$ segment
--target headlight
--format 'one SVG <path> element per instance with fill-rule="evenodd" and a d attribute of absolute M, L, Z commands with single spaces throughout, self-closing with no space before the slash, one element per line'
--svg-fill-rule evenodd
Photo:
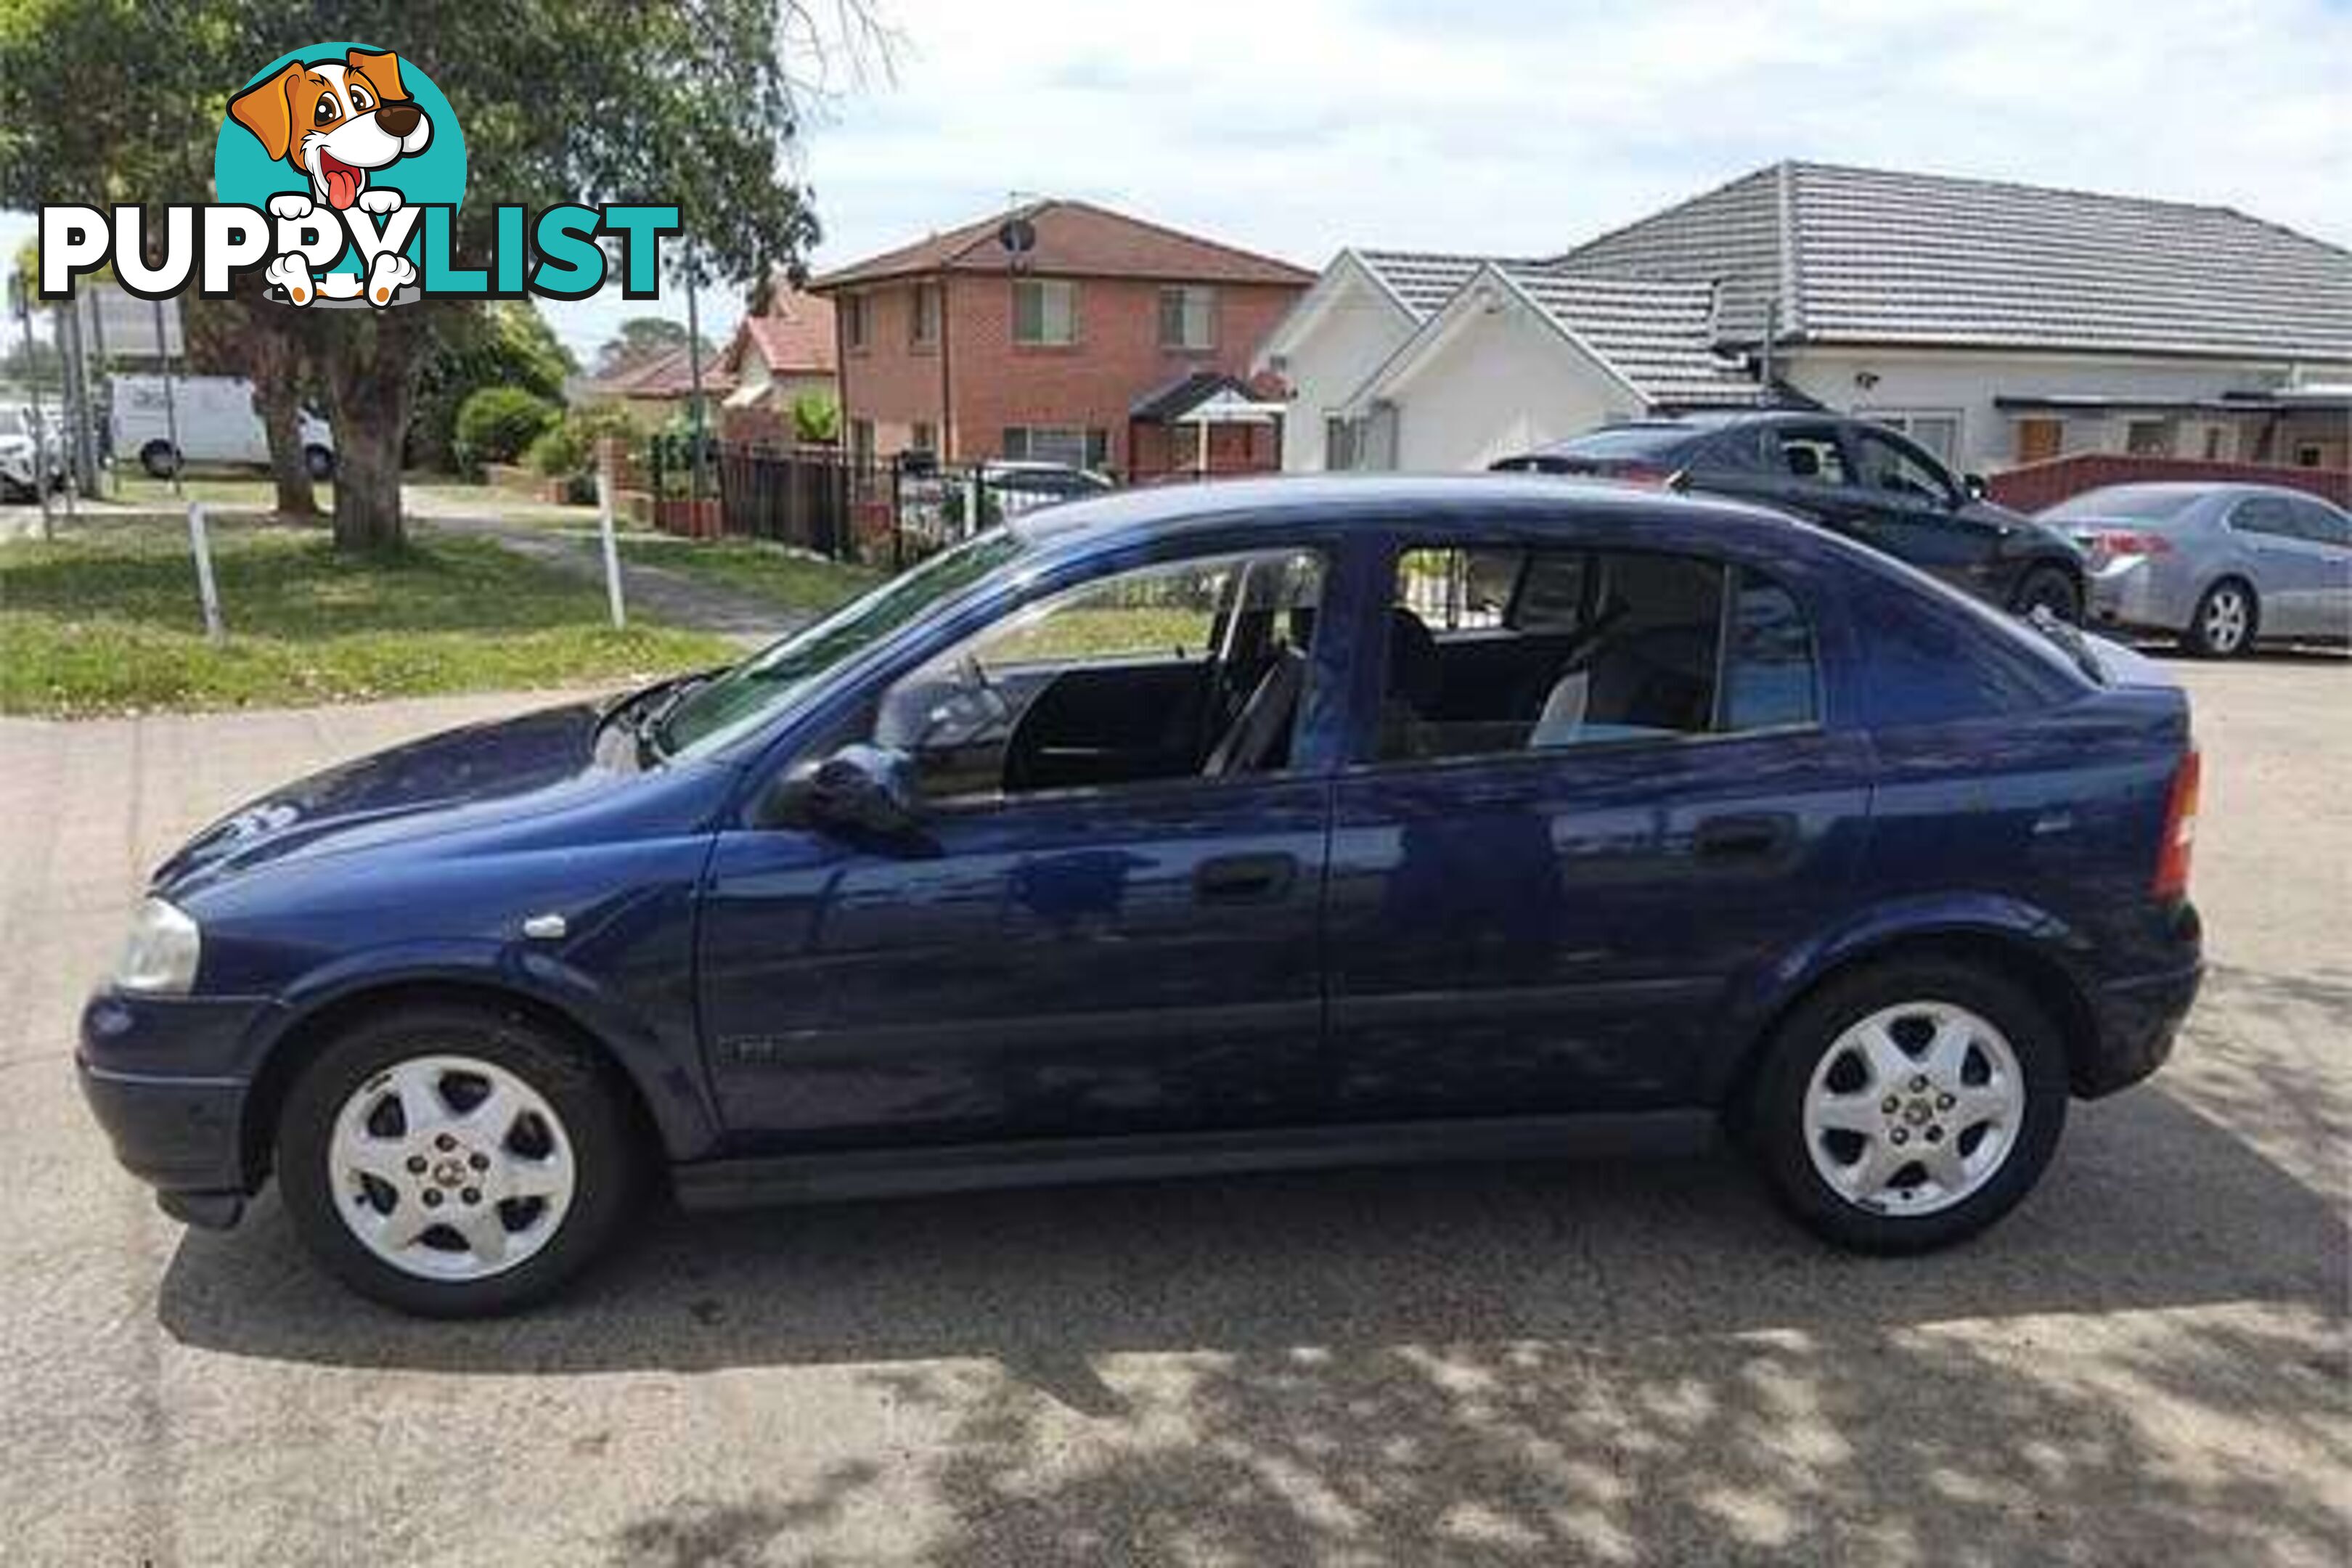
<path fill-rule="evenodd" d="M 197 973 L 201 948 L 199 930 L 193 919 L 166 900 L 150 897 L 139 907 L 115 971 L 112 983 L 120 990 L 140 994 L 178 995 L 191 991 Z"/>

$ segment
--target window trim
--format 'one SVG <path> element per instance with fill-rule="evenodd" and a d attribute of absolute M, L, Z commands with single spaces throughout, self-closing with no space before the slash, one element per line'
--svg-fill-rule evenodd
<path fill-rule="evenodd" d="M 1219 292 L 1215 285 L 1201 283 L 1163 283 L 1159 289 L 1156 305 L 1158 346 L 1164 353 L 1184 354 L 1208 354 L 1215 353 L 1218 347 L 1221 310 Z M 1198 343 L 1169 340 L 1165 334 L 1167 300 L 1171 294 L 1186 300 L 1195 293 L 1205 296 L 1204 318 L 1206 326 L 1205 341 Z M 1178 312 L 1180 329 L 1186 316 L 1185 305 L 1180 302 Z"/>
<path fill-rule="evenodd" d="M 1008 341 L 1017 350 L 1067 350 L 1080 345 L 1081 331 L 1078 280 L 1073 279 L 1016 276 L 1011 279 L 1011 301 Z M 1068 336 L 1064 339 L 1023 337 L 1021 330 L 1021 290 L 1028 287 L 1062 289 L 1068 292 Z M 1045 326 L 1046 313 L 1042 305 L 1039 311 L 1040 329 Z"/>

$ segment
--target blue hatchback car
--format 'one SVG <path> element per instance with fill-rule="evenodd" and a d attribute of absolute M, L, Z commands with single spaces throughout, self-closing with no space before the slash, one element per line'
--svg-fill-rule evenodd
<path fill-rule="evenodd" d="M 1719 1118 L 1751 1152 L 1787 1209 L 1835 1243 L 1882 1252 L 1928 1248 L 1978 1230 L 2020 1201 L 2052 1157 L 2069 1103 L 2137 1081 L 2163 1062 L 2200 977 L 2199 921 L 2185 894 L 2199 773 L 2185 697 L 2156 667 L 2112 645 L 2005 617 L 1884 556 L 1765 510 L 1596 484 L 1495 477 L 1252 481 L 1136 492 L 1055 507 L 970 540 L 740 664 L 625 696 L 436 736 L 291 784 L 204 831 L 157 870 L 117 973 L 86 1008 L 79 1072 L 122 1161 L 184 1221 L 226 1226 L 269 1176 L 319 1260 L 362 1293 L 424 1314 L 489 1313 L 542 1296 L 612 1242 L 632 1201 L 665 1187 L 688 1206 L 1398 1159 L 1530 1157 L 1633 1127 Z"/>

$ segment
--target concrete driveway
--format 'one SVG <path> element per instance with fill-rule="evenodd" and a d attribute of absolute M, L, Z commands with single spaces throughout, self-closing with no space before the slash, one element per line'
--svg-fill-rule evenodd
<path fill-rule="evenodd" d="M 2352 1546 L 2352 1407 L 2347 1407 L 2347 1151 L 2352 1151 L 2352 679 L 2340 661 L 2187 667 L 2210 762 L 2198 879 L 2217 970 L 2178 1062 L 2152 1087 L 2082 1109 L 2041 1194 L 1980 1244 L 1931 1259 L 1873 1263 L 1829 1254 L 1780 1220 L 1731 1158 L 1320 1175 L 913 1201 L 651 1225 L 631 1252 L 553 1310 L 489 1326 L 415 1324 L 347 1298 L 304 1266 L 273 1198 L 230 1236 L 183 1233 L 115 1168 L 72 1089 L 68 1039 L 83 983 L 106 963 L 145 866 L 221 807 L 302 769 L 516 700 L 71 725 L 0 722 L 0 1503 L 9 1562 L 48 1563 L 1466 1563 L 1512 1568 L 1574 1563 L 2342 1563 Z"/>

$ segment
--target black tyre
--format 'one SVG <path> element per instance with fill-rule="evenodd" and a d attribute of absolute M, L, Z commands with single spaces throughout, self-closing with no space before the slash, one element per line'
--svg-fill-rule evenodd
<path fill-rule="evenodd" d="M 1871 1253 L 1912 1253 L 1948 1245 L 1981 1230 L 2020 1202 L 2048 1165 L 2064 1126 L 2069 1091 L 2063 1043 L 2055 1024 L 2024 989 L 1981 967 L 1947 959 L 1893 960 L 1834 980 L 1801 1005 L 1775 1032 L 1754 1085 L 1740 1132 L 1784 1206 L 1818 1235 L 1842 1247 Z"/>
<path fill-rule="evenodd" d="M 635 1195 L 641 1154 L 611 1068 L 588 1047 L 518 1017 L 471 1006 L 434 1005 L 395 1009 L 341 1033 L 322 1049 L 289 1093 L 278 1127 L 277 1177 L 296 1228 L 315 1258 L 354 1290 L 407 1313 L 450 1318 L 496 1315 L 545 1298 L 606 1248 Z"/>
<path fill-rule="evenodd" d="M 140 463 L 149 476 L 158 479 L 170 479 L 177 468 L 177 456 L 173 446 L 164 440 L 155 440 L 144 445 L 140 455 Z"/>
<path fill-rule="evenodd" d="M 2240 656 L 2252 647 L 2259 632 L 2261 605 L 2251 584 L 2231 576 L 2216 582 L 2200 596 L 2189 624 L 2180 637 L 2184 650 L 2207 658 L 2225 658 Z"/>
<path fill-rule="evenodd" d="M 2073 575 L 2058 566 L 2043 565 L 2031 568 L 2021 582 L 2014 601 L 2015 612 L 2029 616 L 2038 609 L 2047 610 L 2053 616 L 2069 624 L 2080 624 L 2083 615 L 2082 594 Z"/>
<path fill-rule="evenodd" d="M 306 471 L 314 481 L 325 481 L 332 479 L 335 465 L 333 453 L 324 447 L 313 445 L 305 447 L 304 458 Z"/>

